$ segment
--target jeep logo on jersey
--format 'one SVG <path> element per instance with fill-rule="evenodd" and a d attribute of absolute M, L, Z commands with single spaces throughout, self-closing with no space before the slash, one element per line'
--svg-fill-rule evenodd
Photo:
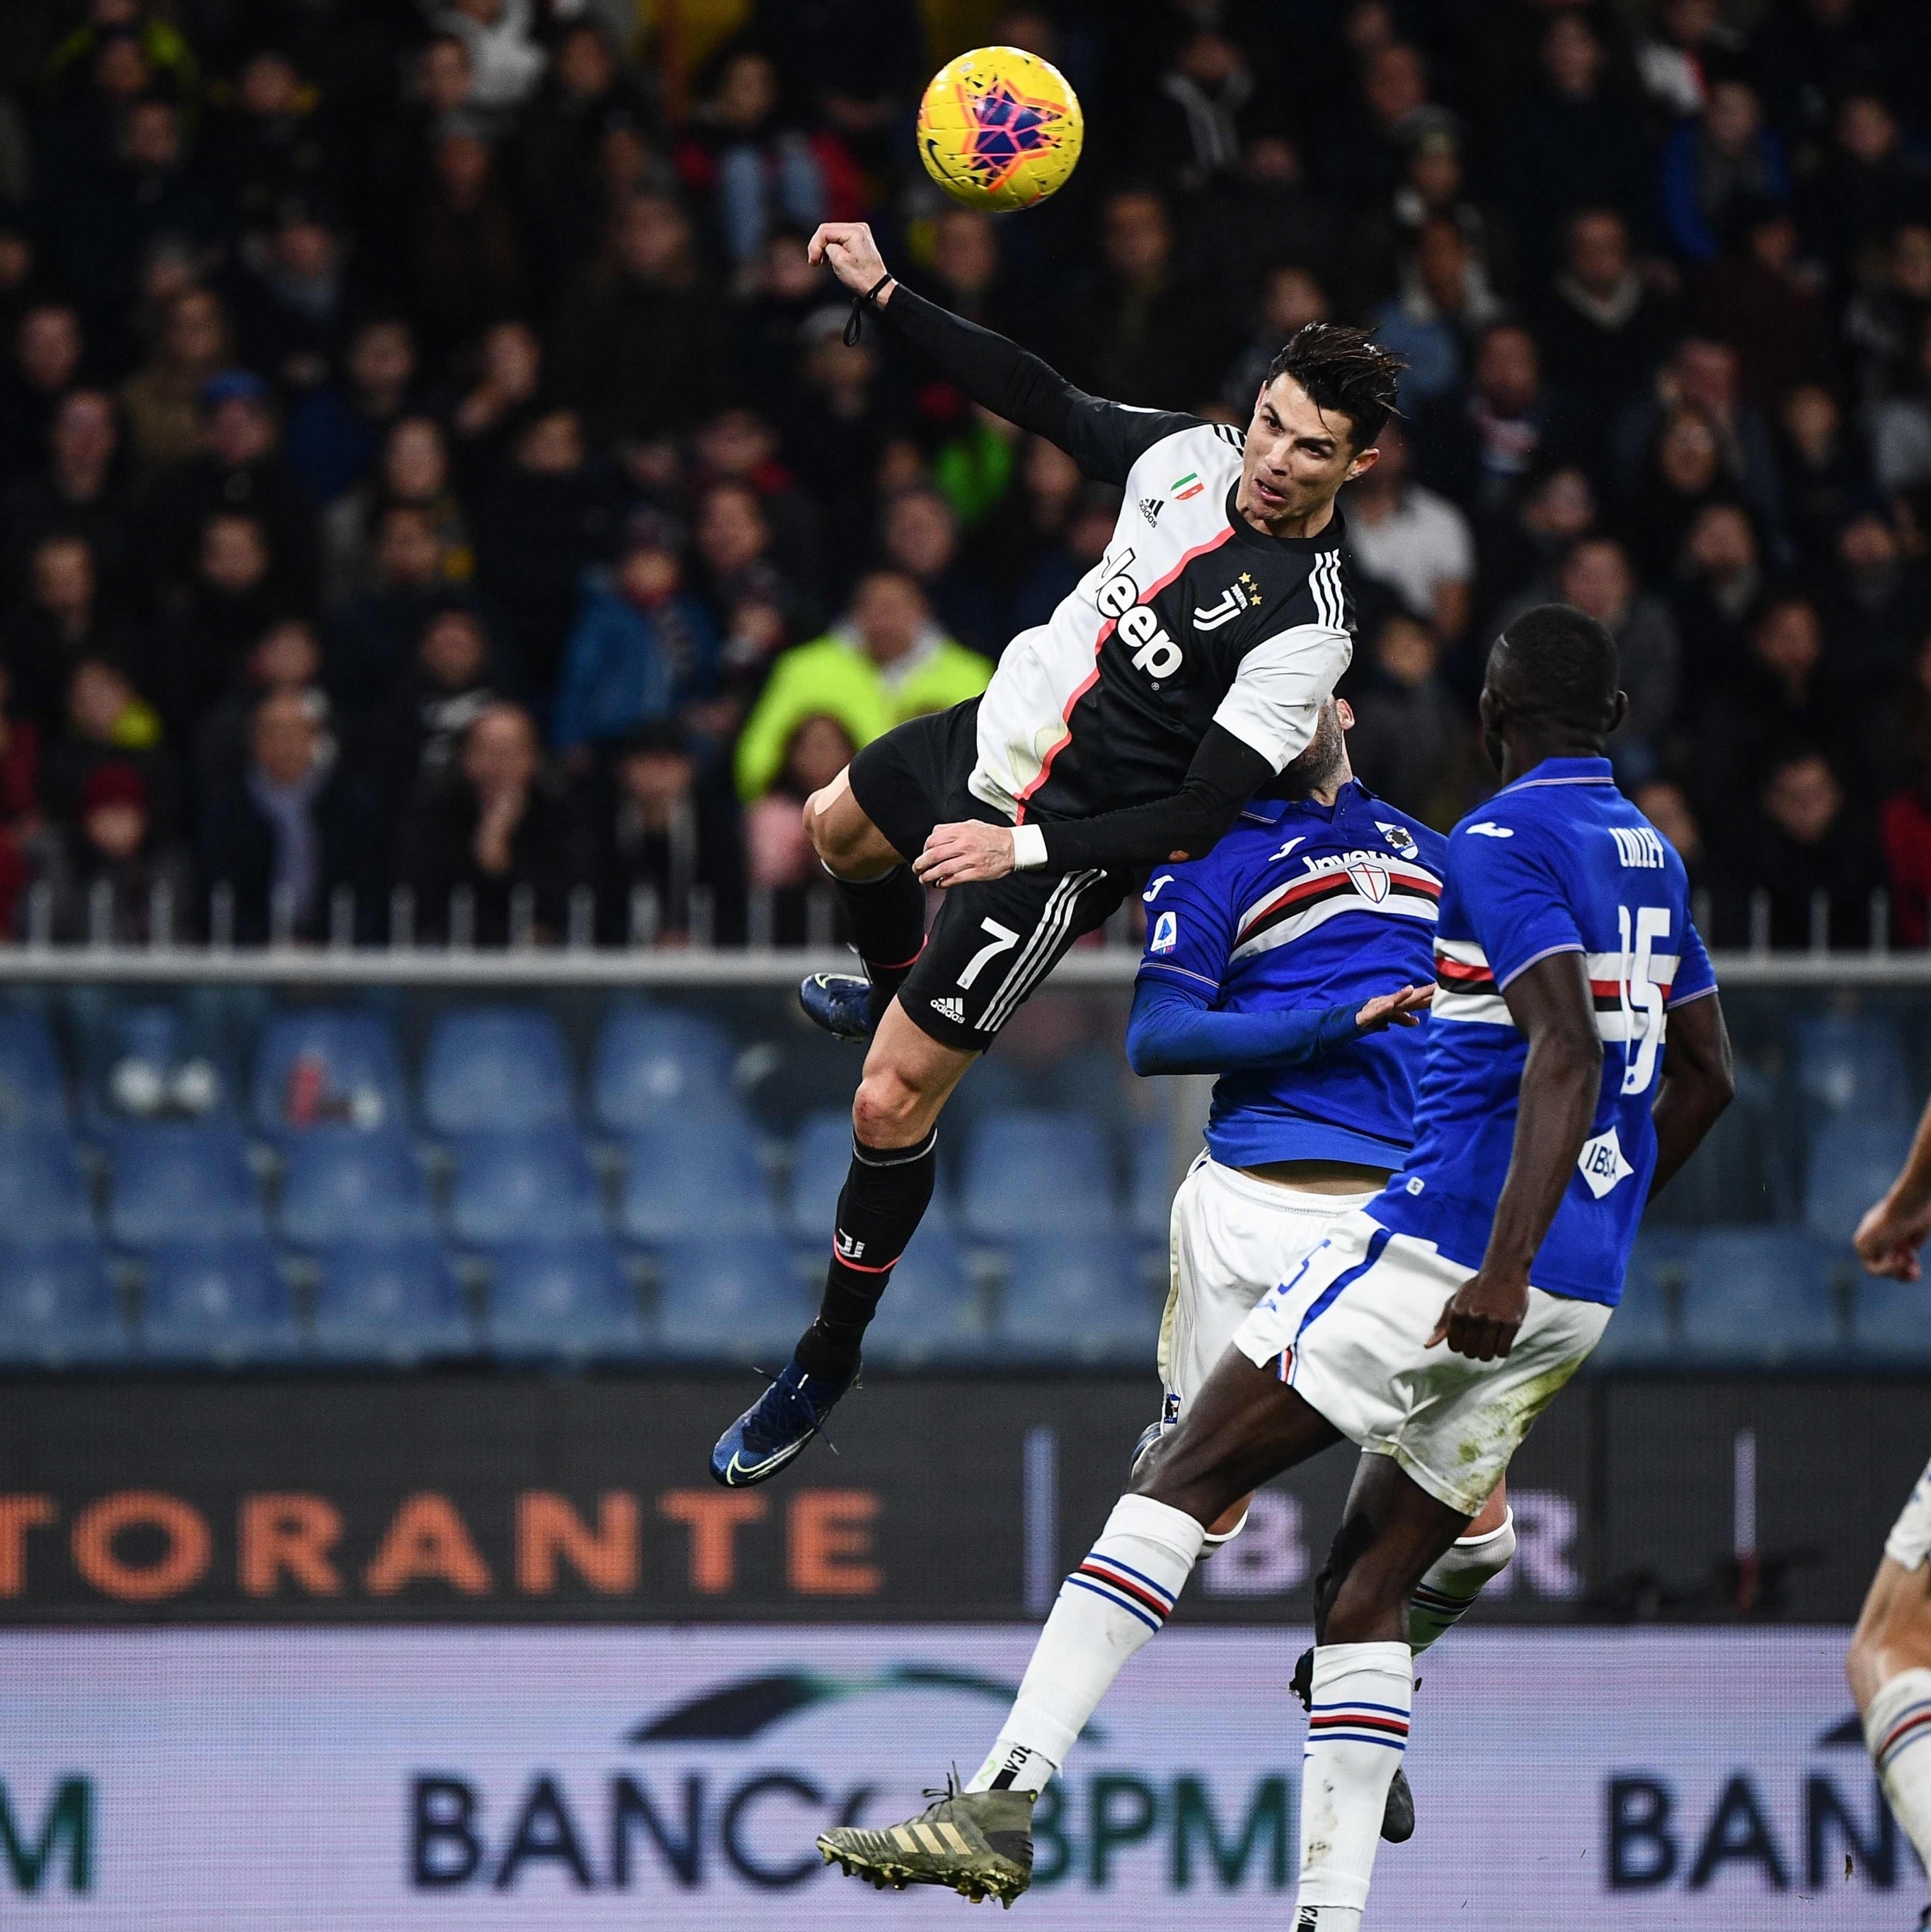
<path fill-rule="evenodd" d="M 1183 662 L 1183 653 L 1152 609 L 1139 602 L 1140 592 L 1128 571 L 1134 553 L 1128 549 L 1112 566 L 1113 573 L 1100 585 L 1095 599 L 1101 614 L 1115 620 L 1117 634 L 1132 648 L 1131 663 L 1158 681 L 1173 676 Z"/>

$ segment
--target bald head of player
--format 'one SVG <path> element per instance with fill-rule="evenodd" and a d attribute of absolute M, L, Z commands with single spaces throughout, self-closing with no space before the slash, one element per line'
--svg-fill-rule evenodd
<path fill-rule="evenodd" d="M 1320 535 L 1332 517 L 1335 497 L 1343 484 L 1371 468 L 1379 456 L 1374 443 L 1394 409 L 1403 361 L 1359 328 L 1314 321 L 1299 329 L 1271 362 L 1246 434 L 1242 472 L 1236 507 L 1248 523 L 1275 537 L 1308 538 Z"/>
<path fill-rule="evenodd" d="M 1549 757 L 1602 757 L 1608 737 L 1621 724 L 1628 708 L 1627 695 L 1619 688 L 1617 654 L 1614 638 L 1601 622 L 1567 604 L 1551 604 L 1533 608 L 1511 623 L 1491 649 L 1479 706 L 1484 751 L 1506 784 Z"/>

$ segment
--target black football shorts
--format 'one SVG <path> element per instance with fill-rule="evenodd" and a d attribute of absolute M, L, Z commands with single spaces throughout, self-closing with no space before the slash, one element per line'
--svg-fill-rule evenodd
<path fill-rule="evenodd" d="M 1077 938 L 1101 926 L 1134 886 L 1131 873 L 1095 868 L 1067 873 L 1040 868 L 947 889 L 923 951 L 899 991 L 897 999 L 917 1026 L 944 1045 L 969 1052 L 983 1051 Z M 857 803 L 902 856 L 915 860 L 935 826 L 969 818 L 1004 824 L 1004 817 L 966 790 L 976 758 L 977 699 L 946 711 L 907 721 L 867 746 L 852 760 L 849 779 Z"/>

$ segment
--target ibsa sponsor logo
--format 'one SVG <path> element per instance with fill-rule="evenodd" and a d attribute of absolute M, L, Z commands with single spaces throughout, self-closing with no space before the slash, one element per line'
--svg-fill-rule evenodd
<path fill-rule="evenodd" d="M 813 1840 L 831 1826 L 891 1822 L 900 1796 L 827 1769 L 821 1750 L 785 1752 L 786 1726 L 808 1714 L 881 1694 L 914 1692 L 1005 1710 L 1017 1687 L 971 1672 L 904 1663 L 853 1677 L 800 1669 L 734 1678 L 636 1724 L 620 1742 L 640 1757 L 588 1775 L 533 1766 L 509 1782 L 472 1771 L 423 1768 L 409 1779 L 405 1825 L 409 1882 L 420 1893 L 515 1894 L 532 1882 L 578 1891 L 732 1888 L 782 1892 L 813 1882 L 827 1871 Z M 1104 1892 L 1124 1880 L 1122 1859 L 1130 1851 L 1155 1852 L 1170 1890 L 1284 1892 L 1293 1884 L 1299 1853 L 1294 1800 L 1298 1774 L 1283 1768 L 1224 1774 L 1209 1769 L 1150 1777 L 1100 1768 L 1055 1781 L 1034 1812 L 1035 1888 L 1061 1886 Z M 1082 1755 L 1104 1766 L 1104 1728 L 1089 1726 Z M 854 1735 L 876 1738 L 858 1718 Z"/>
<path fill-rule="evenodd" d="M 95 1847 L 95 1798 L 94 1782 L 89 1776 L 70 1774 L 57 1779 L 37 1806 L 19 1781 L 0 1782 L 0 1874 L 6 1894 L 32 1895 L 59 1892 L 84 1895 L 92 1889 Z"/>
<path fill-rule="evenodd" d="M 1608 1777 L 1603 1788 L 1604 1886 L 1614 1892 L 1700 1892 L 1723 1880 L 1740 1880 L 1770 1892 L 1818 1892 L 1853 1883 L 1885 1893 L 1896 1888 L 1916 1862 L 1906 1850 L 1902 1862 L 1895 1820 L 1865 1757 L 1862 1730 L 1854 1714 L 1816 1737 L 1809 1756 L 1772 1772 L 1742 1766 L 1728 1772 L 1713 1798 L 1691 1798 L 1677 1778 L 1653 1771 L 1623 1771 Z"/>

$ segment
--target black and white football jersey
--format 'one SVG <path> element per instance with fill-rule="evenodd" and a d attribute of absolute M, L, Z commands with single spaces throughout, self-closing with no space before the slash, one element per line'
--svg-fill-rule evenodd
<path fill-rule="evenodd" d="M 1088 474 L 1124 484 L 1125 500 L 1108 550 L 1045 622 L 1010 642 L 979 706 L 972 794 L 1015 821 L 1076 818 L 1155 801 L 1178 792 L 1208 727 L 1216 722 L 1281 769 L 1310 742 L 1317 713 L 1350 662 L 1353 616 L 1338 509 L 1317 538 L 1279 539 L 1256 529 L 1233 507 L 1245 448 L 1242 432 L 1184 415 L 1139 410 L 1080 395 L 1066 444 Z"/>

